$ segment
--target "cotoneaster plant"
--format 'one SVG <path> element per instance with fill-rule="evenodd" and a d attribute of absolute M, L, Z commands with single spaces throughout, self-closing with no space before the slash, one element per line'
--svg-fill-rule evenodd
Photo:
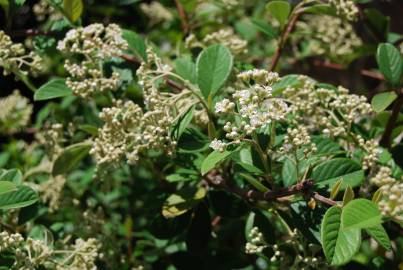
<path fill-rule="evenodd" d="M 402 267 L 403 245 L 403 213 L 402 128 L 403 82 L 402 35 L 389 30 L 390 18 L 378 11 L 375 1 L 330 0 L 276 1 L 136 1 L 120 0 L 115 3 L 75 0 L 19 1 L 0 1 L 4 16 L 0 37 L 0 66 L 4 81 L 19 89 L 0 99 L 0 269 L 246 269 L 396 269 Z M 361 63 L 360 71 L 347 75 L 357 79 L 360 89 L 347 89 L 346 85 L 333 84 L 309 69 L 343 70 L 357 62 Z M 23 12 L 32 17 L 34 28 L 15 30 L 15 19 Z M 376 81 L 376 90 L 359 91 Z M 138 17 L 138 25 L 133 25 L 133 13 Z"/>

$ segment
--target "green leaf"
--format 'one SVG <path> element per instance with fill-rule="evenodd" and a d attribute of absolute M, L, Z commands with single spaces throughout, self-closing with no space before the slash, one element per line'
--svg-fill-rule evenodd
<path fill-rule="evenodd" d="M 10 192 L 15 191 L 17 190 L 17 186 L 12 182 L 6 181 L 0 181 L 0 195 L 6 193 Z"/>
<path fill-rule="evenodd" d="M 204 159 L 202 164 L 201 167 L 201 171 L 202 175 L 204 175 L 215 167 L 221 162 L 231 155 L 233 153 L 230 151 L 222 151 L 224 152 L 217 151 L 213 151 Z"/>
<path fill-rule="evenodd" d="M 82 142 L 84 143 L 79 143 L 71 145 L 64 149 L 62 153 L 57 157 L 54 163 L 52 171 L 52 175 L 54 176 L 66 173 L 70 171 L 76 167 L 79 163 L 89 152 L 92 144 L 88 142 Z"/>
<path fill-rule="evenodd" d="M 379 112 L 383 111 L 397 98 L 397 94 L 393 91 L 388 92 L 380 93 L 374 96 L 371 102 L 372 107 L 375 112 Z"/>
<path fill-rule="evenodd" d="M 322 246 L 326 257 L 328 262 L 332 265 L 341 265 L 349 262 L 354 255 L 358 250 L 360 246 L 361 240 L 361 233 L 359 229 L 353 229 L 346 231 L 342 230 L 341 221 L 342 209 L 337 206 L 333 206 L 327 210 L 324 217 L 322 221 L 321 230 L 321 234 Z"/>
<path fill-rule="evenodd" d="M 392 45 L 387 43 L 383 43 L 378 46 L 377 55 L 376 59 L 380 70 L 385 77 L 388 82 L 395 86 L 399 85 L 402 77 L 403 69 L 403 62 L 402 57 L 398 49 Z"/>
<path fill-rule="evenodd" d="M 63 9 L 66 15 L 71 22 L 75 22 L 80 18 L 83 11 L 83 4 L 82 0 L 63 0 Z"/>
<path fill-rule="evenodd" d="M 343 181 L 343 179 L 341 179 L 337 181 L 332 188 L 330 194 L 330 199 L 335 199 L 337 196 L 339 192 L 341 185 Z"/>
<path fill-rule="evenodd" d="M 347 188 L 345 190 L 343 197 L 343 206 L 346 206 L 349 202 L 353 200 L 355 196 L 353 189 L 352 190 L 351 186 L 347 186 Z"/>
<path fill-rule="evenodd" d="M 282 168 L 282 179 L 284 186 L 288 187 L 289 186 L 297 182 L 298 178 L 298 175 L 295 161 L 292 159 L 287 157 L 284 162 Z"/>
<path fill-rule="evenodd" d="M 192 83 L 196 83 L 197 81 L 196 70 L 196 66 L 193 62 L 190 57 L 184 57 L 182 58 L 176 59 L 174 63 L 176 73 L 183 78 L 191 82 Z"/>
<path fill-rule="evenodd" d="M 35 92 L 34 96 L 34 100 L 37 101 L 45 100 L 72 95 L 72 93 L 71 89 L 66 86 L 65 79 L 59 78 L 51 80 L 42 86 Z"/>
<path fill-rule="evenodd" d="M 270 190 L 265 186 L 258 180 L 256 179 L 252 176 L 248 174 L 242 173 L 239 174 L 253 186 L 258 190 L 261 192 L 266 192 Z"/>
<path fill-rule="evenodd" d="M 287 21 L 291 11 L 291 6 L 288 2 L 284 1 L 272 1 L 268 3 L 266 7 L 272 16 L 280 23 L 281 27 L 283 27 Z"/>
<path fill-rule="evenodd" d="M 360 185 L 360 184 L 364 178 L 364 173 L 360 165 L 356 162 L 350 159 L 346 158 L 336 158 L 324 162 L 320 164 L 314 169 L 312 173 L 312 177 L 319 186 L 330 185 L 337 181 L 341 178 L 343 178 L 343 182 L 341 186 L 341 190 L 344 190 L 347 185 L 354 187 Z"/>
<path fill-rule="evenodd" d="M 136 55 L 140 57 L 145 61 L 147 61 L 146 45 L 143 38 L 136 33 L 130 30 L 124 29 L 122 35 L 122 36 L 127 42 L 129 46 L 129 49 Z"/>
<path fill-rule="evenodd" d="M 21 208 L 32 204 L 38 201 L 38 196 L 36 192 L 31 188 L 27 186 L 18 186 L 17 189 L 6 193 L 0 194 L 0 209 L 4 210 L 17 208 Z"/>
<path fill-rule="evenodd" d="M 233 63 L 233 58 L 229 50 L 225 46 L 218 44 L 209 47 L 203 50 L 200 54 L 197 60 L 196 66 L 197 80 L 198 84 L 203 95 L 206 99 L 210 96 L 213 97 L 226 81 L 231 71 Z"/>
<path fill-rule="evenodd" d="M 372 201 L 373 202 L 377 204 L 381 199 L 382 197 L 382 189 L 380 188 L 373 194 Z"/>
<path fill-rule="evenodd" d="M 204 198 L 206 194 L 206 190 L 201 187 L 197 188 L 187 188 L 183 189 L 176 193 L 169 196 L 166 200 L 163 205 L 162 212 L 163 216 L 167 218 L 172 218 L 184 214 L 195 206 Z"/>
<path fill-rule="evenodd" d="M 378 225 L 382 223 L 382 216 L 379 210 L 377 205 L 371 201 L 366 199 L 357 199 L 350 202 L 344 207 L 343 206 L 343 211 L 341 219 L 343 228 L 343 230 L 356 229 L 363 229 L 371 227 Z"/>
<path fill-rule="evenodd" d="M 336 10 L 335 8 L 329 5 L 325 4 L 316 4 L 318 5 L 314 5 L 304 8 L 304 13 L 321 14 L 325 14 L 333 16 L 335 16 L 337 15 Z"/>
<path fill-rule="evenodd" d="M 22 179 L 23 177 L 21 171 L 17 169 L 12 169 L 8 170 L 0 170 L 0 181 L 7 181 L 15 183 L 13 184 L 19 185 L 22 183 Z"/>
<path fill-rule="evenodd" d="M 255 27 L 257 29 L 265 34 L 270 38 L 276 38 L 278 35 L 277 31 L 269 24 L 266 22 L 261 20 L 255 19 L 251 19 L 251 21 Z"/>
<path fill-rule="evenodd" d="M 193 118 L 193 114 L 195 106 L 193 106 L 189 108 L 178 120 L 172 131 L 173 136 L 177 139 L 179 139 L 189 124 Z"/>
<path fill-rule="evenodd" d="M 382 225 L 378 225 L 364 230 L 372 237 L 381 245 L 387 250 L 391 250 L 391 245 L 389 237 Z"/>
<path fill-rule="evenodd" d="M 298 78 L 299 78 L 299 75 L 293 74 L 288 74 L 290 75 L 283 76 L 279 82 L 275 83 L 272 87 L 273 95 L 276 96 L 280 94 L 288 87 L 292 87 L 296 86 L 301 83 L 300 82 Z"/>

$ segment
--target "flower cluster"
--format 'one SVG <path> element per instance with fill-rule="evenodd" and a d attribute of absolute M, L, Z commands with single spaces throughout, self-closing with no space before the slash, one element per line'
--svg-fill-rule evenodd
<path fill-rule="evenodd" d="M 222 113 L 239 115 L 242 119 L 239 124 L 227 122 L 223 128 L 226 133 L 226 138 L 232 140 L 236 144 L 240 143 L 241 139 L 250 135 L 259 128 L 265 127 L 274 120 L 283 120 L 288 112 L 288 105 L 280 98 L 276 98 L 272 97 L 272 89 L 271 85 L 279 80 L 278 74 L 262 70 L 249 70 L 239 74 L 238 78 L 248 85 L 248 89 L 237 91 L 232 95 L 234 102 L 226 99 L 216 103 L 215 109 L 216 113 Z M 222 150 L 225 145 L 220 141 L 214 141 L 210 146 L 214 149 L 218 149 Z M 236 113 L 235 109 L 235 102 L 239 105 Z"/>
<path fill-rule="evenodd" d="M 53 177 L 49 177 L 49 180 L 44 182 L 40 184 L 38 190 L 41 195 L 41 199 L 45 202 L 49 204 L 49 208 L 50 212 L 54 212 L 55 210 L 59 209 L 62 196 L 62 192 L 66 182 L 66 178 L 62 175 L 60 175 Z"/>
<path fill-rule="evenodd" d="M 287 133 L 284 138 L 284 143 L 280 150 L 280 151 L 284 152 L 288 152 L 295 151 L 303 147 L 304 147 L 304 154 L 306 155 L 312 152 L 316 152 L 317 150 L 315 143 L 311 142 L 311 138 L 309 134 L 308 129 L 304 126 L 300 125 L 295 128 L 289 128 L 287 129 Z"/>
<path fill-rule="evenodd" d="M 153 1 L 149 4 L 145 3 L 140 4 L 140 8 L 150 19 L 150 24 L 153 25 L 162 22 L 168 22 L 173 20 L 173 16 L 170 11 L 159 2 L 157 1 Z"/>
<path fill-rule="evenodd" d="M 252 254 L 261 253 L 267 246 L 267 245 L 264 238 L 262 233 L 260 232 L 258 227 L 253 227 L 249 234 L 250 241 L 247 242 L 245 246 L 245 252 L 248 254 Z"/>
<path fill-rule="evenodd" d="M 296 117 L 295 123 L 304 122 L 308 125 L 310 129 L 318 129 L 322 130 L 323 134 L 330 136 L 336 136 L 347 135 L 353 123 L 360 120 L 363 116 L 373 111 L 370 105 L 365 97 L 353 94 L 349 94 L 348 90 L 340 86 L 337 90 L 321 88 L 316 88 L 316 83 L 311 79 L 304 76 L 300 76 L 300 85 L 296 87 L 287 87 L 283 93 L 284 97 L 292 103 L 291 110 Z"/>
<path fill-rule="evenodd" d="M 363 158 L 362 163 L 363 169 L 366 170 L 370 168 L 376 164 L 379 158 L 379 152 L 378 143 L 377 141 L 372 139 L 367 141 L 363 139 L 359 134 L 355 137 L 357 138 L 359 147 L 364 150 L 366 154 Z"/>
<path fill-rule="evenodd" d="M 0 108 L 1 106 L 0 115 L 0 131 L 6 133 L 12 133 L 19 130 L 24 127 L 29 123 L 33 108 L 33 107 L 28 98 L 21 96 L 18 90 L 15 90 L 12 94 L 4 98 L 0 98 Z"/>
<path fill-rule="evenodd" d="M 374 177 L 370 179 L 371 183 L 379 186 L 383 196 L 379 203 L 379 207 L 384 215 L 389 216 L 399 221 L 399 222 L 403 222 L 403 177 L 400 181 L 392 177 L 392 172 L 390 168 L 385 166 L 382 166 Z"/>
<path fill-rule="evenodd" d="M 55 10 L 55 8 L 51 5 L 50 5 L 48 1 L 44 0 L 40 0 L 39 2 L 34 5 L 32 10 L 35 15 L 36 19 L 39 21 L 44 21 L 48 15 L 51 21 L 55 21 L 63 18 L 62 14 L 61 14 Z"/>
<path fill-rule="evenodd" d="M 362 40 L 358 37 L 350 23 L 346 22 L 339 18 L 327 15 L 310 15 L 303 17 L 307 20 L 298 22 L 297 26 L 302 35 L 302 39 L 311 41 L 311 50 L 313 54 L 318 55 L 326 54 L 332 58 L 337 60 L 340 56 L 349 55 L 355 52 L 356 49 L 362 45 Z"/>
<path fill-rule="evenodd" d="M 43 68 L 43 62 L 41 57 L 35 53 L 31 52 L 27 53 L 25 47 L 20 43 L 13 43 L 10 37 L 3 32 L 5 31 L 0 31 L 0 65 L 3 69 L 3 74 L 7 75 L 11 73 L 20 73 L 26 75 L 30 73 L 34 75 L 38 74 Z"/>
<path fill-rule="evenodd" d="M 186 39 L 185 43 L 186 47 L 191 48 L 201 47 L 201 48 L 209 46 L 215 44 L 221 44 L 227 47 L 234 55 L 238 55 L 243 54 L 247 52 L 247 45 L 248 45 L 247 41 L 242 39 L 237 35 L 234 32 L 232 28 L 226 28 L 209 34 L 204 37 L 202 41 L 198 41 L 194 34 L 190 34 Z"/>
<path fill-rule="evenodd" d="M 67 59 L 64 66 L 71 76 L 66 79 L 67 86 L 71 88 L 75 94 L 85 98 L 97 92 L 104 92 L 110 90 L 116 90 L 120 85 L 120 76 L 116 71 L 108 78 L 102 68 L 103 62 L 114 56 L 120 56 L 123 50 L 127 49 L 128 45 L 126 41 L 122 38 L 122 30 L 117 24 L 110 24 L 106 27 L 101 24 L 96 23 L 88 26 L 70 30 L 63 40 L 59 41 L 57 48 L 62 52 L 81 55 L 85 59 L 79 63 L 74 63 Z"/>
<path fill-rule="evenodd" d="M 7 232 L 0 232 L 0 252 L 7 251 L 15 253 L 15 261 L 11 268 L 13 270 L 29 270 L 43 268 L 47 269 L 68 270 L 91 270 L 96 269 L 95 260 L 103 254 L 97 253 L 101 246 L 97 240 L 92 238 L 86 240 L 80 239 L 76 239 L 75 244 L 67 246 L 65 250 L 58 250 L 54 249 L 44 240 L 39 240 L 31 238 L 24 239 L 20 234 L 10 234 Z"/>
<path fill-rule="evenodd" d="M 353 0 L 329 0 L 329 3 L 336 8 L 337 14 L 345 18 L 350 21 L 353 21 L 357 19 L 359 11 Z"/>

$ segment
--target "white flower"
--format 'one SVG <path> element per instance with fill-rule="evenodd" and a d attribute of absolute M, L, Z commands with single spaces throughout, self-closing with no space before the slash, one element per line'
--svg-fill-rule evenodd
<path fill-rule="evenodd" d="M 225 150 L 226 144 L 220 140 L 214 139 L 210 144 L 210 146 L 213 150 L 222 152 L 223 151 Z"/>

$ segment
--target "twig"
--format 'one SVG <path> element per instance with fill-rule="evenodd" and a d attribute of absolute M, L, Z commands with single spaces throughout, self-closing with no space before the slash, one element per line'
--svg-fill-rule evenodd
<path fill-rule="evenodd" d="M 390 148 L 391 144 L 391 136 L 394 129 L 396 125 L 400 111 L 403 105 L 403 95 L 402 90 L 401 90 L 398 97 L 395 101 L 392 109 L 392 113 L 389 119 L 382 137 L 380 141 L 380 145 L 386 148 Z"/>
<path fill-rule="evenodd" d="M 278 45 L 269 68 L 269 71 L 273 71 L 276 67 L 280 58 L 282 51 L 284 47 L 289 34 L 292 32 L 298 19 L 301 14 L 300 12 L 296 12 L 291 18 L 282 34 L 281 35 L 279 40 Z"/>
<path fill-rule="evenodd" d="M 186 13 L 184 9 L 179 0 L 175 0 L 175 4 L 181 21 L 182 27 L 182 29 L 185 35 L 189 32 L 189 26 Z"/>
<path fill-rule="evenodd" d="M 49 31 L 44 31 L 36 29 L 25 29 L 23 30 L 17 30 L 9 33 L 10 36 L 13 37 L 23 37 L 40 36 L 51 36 L 55 34 L 55 32 Z"/>
<path fill-rule="evenodd" d="M 261 192 L 251 189 L 241 188 L 237 186 L 231 185 L 216 171 L 212 171 L 207 175 L 206 180 L 210 185 L 223 189 L 240 197 L 248 201 L 275 201 L 284 197 L 292 195 L 299 194 L 303 195 L 307 197 L 311 197 L 318 201 L 332 206 L 338 204 L 334 201 L 329 199 L 322 196 L 317 193 L 312 191 L 314 184 L 313 180 L 306 180 L 296 184 L 289 187 L 279 189 L 265 192 Z"/>
<path fill-rule="evenodd" d="M 314 63 L 313 61 L 314 66 L 320 67 L 324 67 L 333 69 L 338 70 L 344 70 L 346 69 L 343 65 L 326 61 L 315 60 Z M 365 70 L 360 70 L 360 74 L 364 76 L 370 77 L 379 80 L 384 80 L 384 76 L 380 73 L 375 71 L 367 70 L 363 69 Z"/>

